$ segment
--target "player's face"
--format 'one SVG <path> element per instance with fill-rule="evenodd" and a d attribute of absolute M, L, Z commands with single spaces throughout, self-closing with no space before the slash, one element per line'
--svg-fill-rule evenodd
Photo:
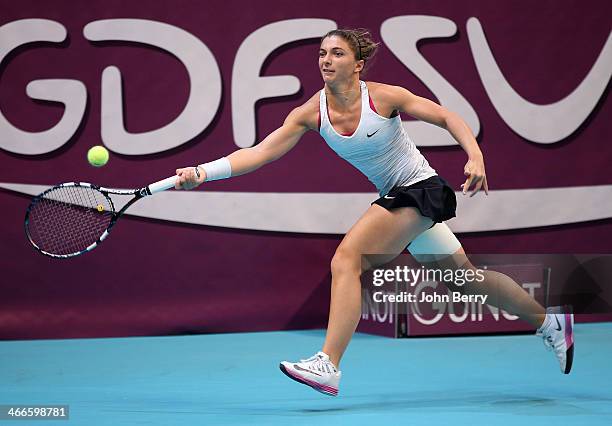
<path fill-rule="evenodd" d="M 363 61 L 356 61 L 354 53 L 347 42 L 343 38 L 336 36 L 331 36 L 324 39 L 320 45 L 319 58 L 319 68 L 324 82 L 329 83 L 347 80 L 351 78 L 354 74 L 362 69 Z"/>

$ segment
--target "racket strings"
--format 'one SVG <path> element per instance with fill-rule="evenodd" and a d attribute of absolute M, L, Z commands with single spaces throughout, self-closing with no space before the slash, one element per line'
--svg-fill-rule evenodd
<path fill-rule="evenodd" d="M 61 255 L 68 255 L 81 252 L 97 241 L 110 224 L 113 214 L 113 208 L 108 198 L 98 190 L 87 186 L 66 186 L 54 188 L 35 200 L 30 208 L 27 226 L 29 236 L 33 243 L 42 250 L 52 254 Z"/>

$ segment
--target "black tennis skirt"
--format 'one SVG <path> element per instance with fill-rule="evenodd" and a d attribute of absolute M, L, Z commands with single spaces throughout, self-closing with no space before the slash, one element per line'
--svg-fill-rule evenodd
<path fill-rule="evenodd" d="M 377 204 L 389 210 L 401 207 L 414 207 L 418 208 L 422 215 L 430 218 L 435 222 L 443 222 L 456 216 L 456 198 L 453 190 L 444 179 L 437 175 L 407 186 L 397 186 L 391 189 L 388 194 L 376 200 L 372 204 Z"/>

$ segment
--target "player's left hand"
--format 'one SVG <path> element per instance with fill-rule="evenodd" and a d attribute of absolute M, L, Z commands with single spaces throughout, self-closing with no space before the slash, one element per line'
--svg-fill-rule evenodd
<path fill-rule="evenodd" d="M 464 174 L 467 178 L 464 184 L 461 185 L 463 194 L 464 196 L 469 190 L 473 183 L 474 187 L 469 197 L 473 197 L 481 188 L 484 188 L 485 194 L 488 195 L 488 185 L 485 171 L 484 160 L 482 156 L 478 157 L 470 158 L 464 168 Z"/>

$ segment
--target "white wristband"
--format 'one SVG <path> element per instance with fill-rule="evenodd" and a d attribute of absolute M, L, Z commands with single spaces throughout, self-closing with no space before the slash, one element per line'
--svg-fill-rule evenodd
<path fill-rule="evenodd" d="M 217 160 L 198 165 L 203 168 L 206 174 L 206 181 L 210 181 L 224 179 L 231 177 L 231 165 L 229 161 L 226 157 L 224 157 Z"/>

